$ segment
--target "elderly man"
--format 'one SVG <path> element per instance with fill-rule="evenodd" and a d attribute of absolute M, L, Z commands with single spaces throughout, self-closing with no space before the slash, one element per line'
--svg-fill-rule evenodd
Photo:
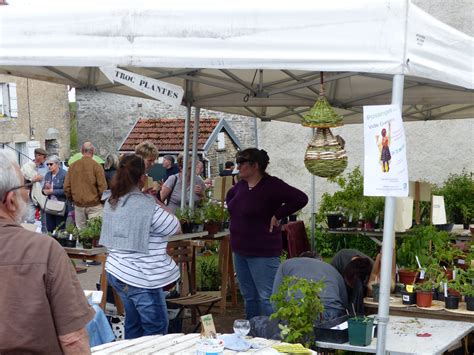
<path fill-rule="evenodd" d="M 2 284 L 0 288 L 0 353 L 79 354 L 90 354 L 89 342 L 85 326 L 94 317 L 94 312 L 88 304 L 69 259 L 60 245 L 51 238 L 23 229 L 18 223 L 22 221 L 28 205 L 28 189 L 32 183 L 25 183 L 19 167 L 11 153 L 5 150 L 0 150 L 0 272 Z"/>
<path fill-rule="evenodd" d="M 75 221 L 78 229 L 82 229 L 86 227 L 86 221 L 92 218 L 102 216 L 103 206 L 101 202 L 102 193 L 107 189 L 107 185 L 104 170 L 97 162 L 93 160 L 93 156 L 95 149 L 91 142 L 87 142 L 83 144 L 81 151 L 84 156 L 79 160 L 70 166 L 64 182 L 64 191 L 67 198 L 75 203 Z"/>
<path fill-rule="evenodd" d="M 171 155 L 165 155 L 163 158 L 162 166 L 166 169 L 166 175 L 164 181 L 166 181 L 169 176 L 179 173 L 179 169 L 177 164 L 175 162 L 175 158 Z"/>
<path fill-rule="evenodd" d="M 45 163 L 45 160 L 47 156 L 47 152 L 41 148 L 36 148 L 34 152 L 35 159 L 26 163 L 22 166 L 21 171 L 25 179 L 30 180 L 33 184 L 28 209 L 28 213 L 25 219 L 28 223 L 34 223 L 35 221 L 36 208 L 39 207 L 41 211 L 43 209 L 46 198 L 42 193 L 42 189 L 43 181 L 48 169 Z"/>

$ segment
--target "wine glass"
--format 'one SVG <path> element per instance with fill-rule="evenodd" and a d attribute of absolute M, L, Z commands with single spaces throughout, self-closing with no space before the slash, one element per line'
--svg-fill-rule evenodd
<path fill-rule="evenodd" d="M 233 326 L 234 331 L 238 336 L 240 338 L 247 335 L 250 331 L 250 323 L 248 320 L 244 319 L 238 319 L 234 321 Z"/>

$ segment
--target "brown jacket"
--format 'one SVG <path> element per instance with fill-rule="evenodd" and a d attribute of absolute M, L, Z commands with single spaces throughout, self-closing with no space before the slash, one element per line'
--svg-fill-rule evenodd
<path fill-rule="evenodd" d="M 0 353 L 19 353 L 58 354 L 62 352 L 58 339 L 58 335 L 65 335 L 82 329 L 94 317 L 94 311 L 89 305 L 78 280 L 71 262 L 64 250 L 53 238 L 28 231 L 17 224 L 0 216 L 0 278 L 2 285 L 0 289 Z"/>
<path fill-rule="evenodd" d="M 64 182 L 64 190 L 68 199 L 73 201 L 76 206 L 81 207 L 91 207 L 99 205 L 101 202 L 102 193 L 107 189 L 107 184 L 103 168 L 89 156 L 83 156 L 82 158 L 70 166 Z"/>

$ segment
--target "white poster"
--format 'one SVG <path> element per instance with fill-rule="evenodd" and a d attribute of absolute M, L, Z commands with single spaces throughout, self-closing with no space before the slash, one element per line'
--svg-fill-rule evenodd
<path fill-rule="evenodd" d="M 184 92 L 184 90 L 179 86 L 151 78 L 118 68 L 114 66 L 109 66 L 107 67 L 100 67 L 100 69 L 111 82 L 117 82 L 127 86 L 170 105 L 175 107 L 180 106 Z"/>
<path fill-rule="evenodd" d="M 369 196 L 389 196 L 404 197 L 408 196 L 408 175 L 406 155 L 406 142 L 402 118 L 398 105 L 381 105 L 379 106 L 364 106 L 363 110 L 364 120 L 364 195 Z"/>

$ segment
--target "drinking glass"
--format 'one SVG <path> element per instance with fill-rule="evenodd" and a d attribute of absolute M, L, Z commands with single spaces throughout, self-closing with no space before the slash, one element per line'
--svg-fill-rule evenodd
<path fill-rule="evenodd" d="M 234 321 L 233 326 L 234 332 L 240 337 L 246 336 L 249 333 L 250 329 L 250 323 L 248 320 L 244 319 L 238 319 Z"/>

